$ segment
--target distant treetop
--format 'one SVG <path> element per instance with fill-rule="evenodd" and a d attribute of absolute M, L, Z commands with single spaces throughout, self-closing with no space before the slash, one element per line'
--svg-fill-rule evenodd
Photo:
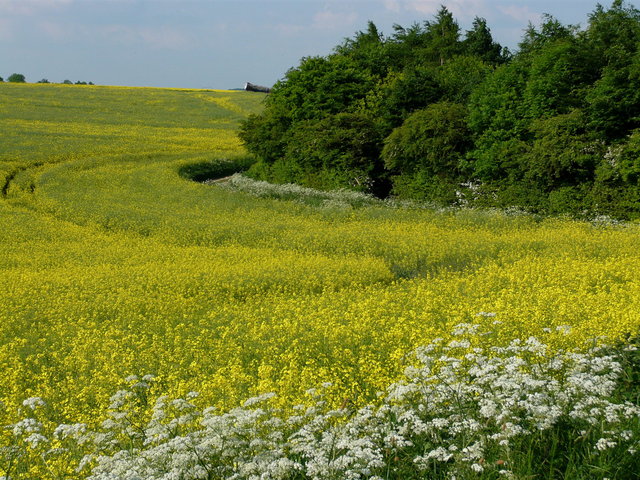
<path fill-rule="evenodd" d="M 14 73 L 8 77 L 8 82 L 17 83 L 26 83 L 26 79 L 24 75 L 22 74 Z"/>

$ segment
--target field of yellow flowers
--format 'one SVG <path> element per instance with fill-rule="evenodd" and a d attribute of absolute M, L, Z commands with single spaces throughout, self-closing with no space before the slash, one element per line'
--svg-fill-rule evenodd
<path fill-rule="evenodd" d="M 600 335 L 613 340 L 637 333 L 640 326 L 640 231 L 637 225 L 538 218 L 518 213 L 388 206 L 381 203 L 356 208 L 340 204 L 315 205 L 267 198 L 190 181 L 178 173 L 192 163 L 225 163 L 244 153 L 235 133 L 240 119 L 260 109 L 264 96 L 256 93 L 85 86 L 0 84 L 0 248 L 0 424 L 7 425 L 23 414 L 22 400 L 37 396 L 48 402 L 50 421 L 95 423 L 104 416 L 111 396 L 129 375 L 154 374 L 156 392 L 179 397 L 193 390 L 200 392 L 199 403 L 228 409 L 259 393 L 277 392 L 281 407 L 304 400 L 306 390 L 327 382 L 327 394 L 334 404 L 363 405 L 400 377 L 414 348 L 449 334 L 460 323 L 481 324 L 493 331 L 487 346 L 534 335 L 556 348 L 585 349 Z"/>

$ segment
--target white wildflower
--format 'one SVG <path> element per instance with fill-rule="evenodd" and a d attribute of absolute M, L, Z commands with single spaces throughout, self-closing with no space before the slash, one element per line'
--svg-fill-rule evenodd
<path fill-rule="evenodd" d="M 87 428 L 85 424 L 75 423 L 77 424 L 62 424 L 58 425 L 54 431 L 54 436 L 59 439 L 73 438 L 77 439 L 81 437 L 86 434 Z"/>
<path fill-rule="evenodd" d="M 608 438 L 601 438 L 595 443 L 595 448 L 600 451 L 606 450 L 614 447 L 618 444 L 616 442 Z"/>
<path fill-rule="evenodd" d="M 244 402 L 243 406 L 247 408 L 266 401 L 276 396 L 276 394 L 272 392 L 270 392 L 254 397 L 250 398 Z"/>
<path fill-rule="evenodd" d="M 42 398 L 38 397 L 31 397 L 29 398 L 24 400 L 22 404 L 22 405 L 31 409 L 31 410 L 35 410 L 36 408 L 45 406 L 46 404 Z"/>
<path fill-rule="evenodd" d="M 33 418 L 25 418 L 13 425 L 12 431 L 15 436 L 18 436 L 26 434 L 37 433 L 41 431 L 42 427 L 42 423 Z"/>
<path fill-rule="evenodd" d="M 32 433 L 32 434 L 28 436 L 25 440 L 29 444 L 31 448 L 36 449 L 42 444 L 45 444 L 49 442 L 49 441 L 46 437 L 39 433 Z"/>
<path fill-rule="evenodd" d="M 429 452 L 426 456 L 427 459 L 432 459 L 443 462 L 446 462 L 453 457 L 453 454 L 443 447 L 439 447 Z"/>

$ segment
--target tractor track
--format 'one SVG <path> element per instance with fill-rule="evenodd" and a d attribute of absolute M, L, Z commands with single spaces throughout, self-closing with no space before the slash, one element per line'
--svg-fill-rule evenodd
<path fill-rule="evenodd" d="M 5 181 L 0 191 L 2 198 L 8 198 L 8 192 L 12 183 L 18 174 L 33 168 L 38 168 L 45 164 L 43 163 L 39 162 L 31 165 L 19 167 L 12 171 L 5 177 Z M 32 185 L 29 189 L 30 193 L 34 193 L 34 188 Z"/>

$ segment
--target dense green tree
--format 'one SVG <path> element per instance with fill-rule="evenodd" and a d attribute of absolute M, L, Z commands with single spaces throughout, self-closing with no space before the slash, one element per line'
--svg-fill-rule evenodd
<path fill-rule="evenodd" d="M 621 0 L 614 0 L 610 8 L 596 7 L 585 29 L 564 25 L 548 14 L 539 26 L 530 25 L 513 56 L 494 41 L 485 19 L 476 18 L 462 41 L 458 24 L 446 7 L 442 7 L 433 19 L 404 28 L 395 24 L 392 36 L 384 37 L 373 23 L 336 47 L 332 55 L 303 59 L 298 67 L 290 70 L 267 98 L 265 111 L 246 120 L 240 136 L 259 162 L 252 170 L 258 175 L 278 181 L 294 181 L 324 187 L 343 186 L 385 194 L 391 181 L 393 195 L 454 203 L 462 184 L 474 184 L 476 205 L 518 205 L 537 212 L 609 211 L 626 218 L 640 214 L 640 163 L 640 11 Z"/>
<path fill-rule="evenodd" d="M 594 53 L 603 62 L 603 66 L 612 60 L 619 60 L 618 56 L 621 51 L 631 55 L 637 51 L 640 38 L 640 11 L 622 0 L 614 0 L 611 7 L 606 10 L 600 3 L 589 16 L 589 23 L 585 33 L 589 47 Z"/>
<path fill-rule="evenodd" d="M 626 62 L 611 63 L 604 68 L 600 79 L 596 81 L 586 96 L 592 128 L 601 133 L 608 141 L 624 137 L 630 130 L 640 127 L 640 79 L 637 74 L 638 54 L 634 65 Z M 624 53 L 620 52 L 621 58 L 624 58 Z"/>
<path fill-rule="evenodd" d="M 588 106 L 587 110 L 592 128 L 599 132 L 608 140 L 622 139 L 630 131 L 640 126 L 640 11 L 620 0 L 615 0 L 610 9 L 606 10 L 599 5 L 589 18 L 589 24 L 584 34 L 584 49 L 592 52 L 593 61 L 598 63 L 600 75 L 586 95 Z"/>
<path fill-rule="evenodd" d="M 374 79 L 366 72 L 361 70 L 355 62 L 347 57 L 335 55 L 327 58 L 319 57 L 310 57 L 303 59 L 299 67 L 288 71 L 284 80 L 277 83 L 272 90 L 270 102 L 288 110 L 293 121 L 297 121 L 321 118 L 326 115 L 339 113 L 349 109 L 359 100 L 364 98 L 369 90 L 375 85 Z"/>
<path fill-rule="evenodd" d="M 435 21 L 425 21 L 425 32 L 428 38 L 427 51 L 432 61 L 437 61 L 438 64 L 442 65 L 448 60 L 462 52 L 462 45 L 460 41 L 460 27 L 449 10 L 443 5 L 436 15 Z"/>
<path fill-rule="evenodd" d="M 640 130 L 634 130 L 629 136 L 619 147 L 618 155 L 613 166 L 619 170 L 621 179 L 625 184 L 636 187 L 640 187 Z"/>
<path fill-rule="evenodd" d="M 386 167 L 394 174 L 394 191 L 399 194 L 406 193 L 415 179 L 420 184 L 441 185 L 436 198 L 428 192 L 423 192 L 422 197 L 441 200 L 451 200 L 453 190 L 444 186 L 452 187 L 460 176 L 460 162 L 469 144 L 469 133 L 467 129 L 466 110 L 463 105 L 446 102 L 439 102 L 431 105 L 408 116 L 404 123 L 393 131 L 385 141 L 382 156 Z M 412 192 L 414 196 L 418 192 Z"/>
<path fill-rule="evenodd" d="M 297 123 L 312 120 L 317 120 L 356 108 L 357 102 L 363 99 L 374 84 L 373 79 L 365 72 L 358 68 L 354 60 L 338 54 L 327 58 L 319 57 L 306 57 L 297 68 L 289 70 L 284 79 L 276 84 L 267 98 L 265 110 L 259 115 L 251 115 L 241 127 L 240 137 L 250 151 L 264 164 L 271 165 L 284 156 L 287 149 L 287 144 L 292 138 L 292 130 Z"/>
<path fill-rule="evenodd" d="M 457 103 L 467 104 L 471 95 L 493 71 L 492 67 L 477 56 L 463 55 L 465 56 L 456 56 L 435 71 L 436 80 L 439 86 L 440 95 L 441 99 Z"/>
<path fill-rule="evenodd" d="M 424 63 L 428 57 L 429 41 L 429 37 L 424 26 L 418 23 L 415 23 L 406 28 L 396 24 L 393 26 L 394 34 L 387 41 L 385 47 L 390 61 L 390 65 L 396 70 L 400 71 L 407 67 Z"/>
<path fill-rule="evenodd" d="M 603 154 L 601 143 L 587 133 L 586 122 L 583 112 L 578 109 L 567 113 L 548 118 L 541 118 L 533 122 L 531 128 L 534 138 L 531 149 L 523 156 L 522 166 L 524 177 L 536 184 L 542 191 L 549 192 L 557 188 L 589 184 L 593 181 L 596 166 Z"/>
<path fill-rule="evenodd" d="M 513 169 L 519 167 L 518 157 L 522 154 L 523 144 L 530 135 L 529 125 L 531 121 L 526 115 L 526 107 L 522 101 L 527 82 L 530 63 L 529 58 L 518 57 L 511 62 L 496 69 L 472 94 L 469 101 L 469 126 L 474 137 L 475 148 L 469 154 L 469 161 L 475 178 L 486 181 L 506 178 L 514 174 Z"/>
<path fill-rule="evenodd" d="M 276 161 L 272 168 L 272 173 L 277 181 L 286 181 L 291 178 L 299 182 L 318 188 L 334 188 L 342 186 L 348 186 L 356 190 L 383 195 L 388 194 L 388 188 L 382 180 L 384 167 L 379 159 L 382 142 L 382 136 L 375 122 L 367 116 L 359 113 L 338 113 L 319 120 L 309 120 L 296 124 L 291 130 L 285 153 L 282 158 Z"/>
<path fill-rule="evenodd" d="M 262 114 L 251 114 L 241 126 L 239 136 L 251 153 L 255 155 L 259 161 L 270 165 L 285 154 L 288 131 L 292 123 L 291 112 L 275 102 L 270 101 Z"/>
<path fill-rule="evenodd" d="M 640 131 L 636 130 L 623 140 L 608 146 L 605 153 L 601 157 L 600 163 L 596 169 L 594 186 L 584 200 L 589 209 L 595 213 L 607 215 L 616 218 L 627 219 L 640 218 L 640 157 Z"/>
<path fill-rule="evenodd" d="M 476 17 L 473 22 L 472 29 L 467 31 L 464 41 L 462 42 L 465 54 L 479 58 L 484 62 L 491 65 L 498 65 L 504 63 L 510 56 L 508 49 L 503 48 L 499 43 L 495 42 L 488 27 L 485 19 Z"/>
<path fill-rule="evenodd" d="M 378 115 L 392 128 L 399 126 L 409 114 L 439 100 L 443 96 L 442 88 L 437 78 L 436 70 L 431 66 L 412 65 L 406 68 L 401 73 L 389 75 L 386 82 L 381 88 L 381 96 Z"/>
<path fill-rule="evenodd" d="M 527 118 L 533 118 L 549 117 L 559 114 L 568 113 L 571 109 L 583 107 L 585 91 L 597 76 L 597 70 L 589 62 L 589 55 L 585 53 L 574 37 L 547 42 L 530 56 L 526 83 L 522 98 L 524 113 Z"/>
<path fill-rule="evenodd" d="M 544 14 L 542 25 L 537 29 L 533 24 L 529 23 L 522 40 L 519 44 L 519 54 L 522 55 L 530 54 L 551 43 L 561 40 L 567 40 L 572 38 L 577 30 L 575 26 L 566 26 L 549 14 Z"/>
<path fill-rule="evenodd" d="M 373 22 L 369 21 L 367 31 L 356 33 L 355 37 L 346 39 L 342 44 L 335 48 L 335 52 L 350 59 L 361 68 L 378 78 L 384 78 L 391 67 L 391 62 L 385 45 L 385 41 L 384 37 Z"/>
<path fill-rule="evenodd" d="M 23 74 L 13 73 L 7 78 L 8 82 L 17 83 L 24 83 L 26 82 L 26 78 Z"/>

